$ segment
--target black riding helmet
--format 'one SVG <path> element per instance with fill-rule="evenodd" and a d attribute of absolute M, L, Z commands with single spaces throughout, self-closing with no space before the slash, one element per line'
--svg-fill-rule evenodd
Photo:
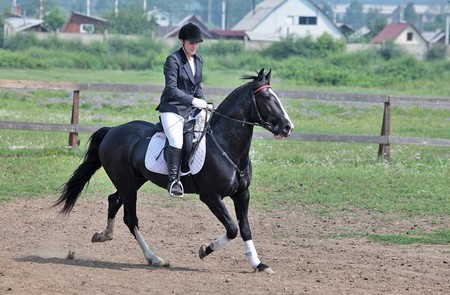
<path fill-rule="evenodd" d="M 192 23 L 188 23 L 181 28 L 179 32 L 179 39 L 184 40 L 193 41 L 191 42 L 199 43 L 203 42 L 202 33 L 199 27 L 196 25 Z"/>

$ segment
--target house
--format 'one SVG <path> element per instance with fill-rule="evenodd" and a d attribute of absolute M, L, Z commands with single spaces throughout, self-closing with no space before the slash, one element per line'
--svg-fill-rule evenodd
<path fill-rule="evenodd" d="M 405 23 L 391 23 L 386 26 L 380 33 L 371 40 L 371 44 L 381 44 L 386 42 L 391 41 L 396 44 L 401 45 L 418 45 L 427 46 L 428 43 L 425 39 L 416 28 L 412 25 Z"/>
<path fill-rule="evenodd" d="M 283 38 L 291 36 L 300 37 L 305 37 L 309 36 L 316 38 L 326 33 L 337 39 L 344 39 L 345 35 L 325 13 L 315 4 L 310 0 L 265 0 L 260 3 L 241 20 L 233 26 L 232 30 L 237 31 L 244 31 L 250 40 L 255 41 L 278 41 Z"/>
<path fill-rule="evenodd" d="M 94 17 L 78 12 L 72 12 L 65 24 L 63 28 L 62 32 L 69 33 L 90 33 L 101 34 L 106 31 L 107 24 L 107 20 L 99 17 Z"/>
<path fill-rule="evenodd" d="M 153 9 L 147 12 L 147 19 L 149 22 L 152 18 L 156 21 L 157 25 L 162 27 L 166 27 L 170 26 L 171 23 L 170 18 L 170 13 L 164 10 L 154 7 Z"/>
<path fill-rule="evenodd" d="M 26 18 L 28 17 L 18 15 L 14 15 L 9 17 L 5 19 L 5 23 L 4 30 L 6 37 L 11 33 L 28 31 L 37 32 L 48 32 L 44 25 L 44 21 L 41 19 Z"/>
<path fill-rule="evenodd" d="M 182 26 L 190 22 L 196 24 L 200 29 L 202 33 L 203 37 L 203 39 L 216 39 L 219 37 L 205 25 L 198 16 L 194 15 L 189 15 L 183 19 L 177 26 L 169 28 L 171 29 L 162 36 L 165 38 L 174 38 L 178 39 L 178 33 Z"/>

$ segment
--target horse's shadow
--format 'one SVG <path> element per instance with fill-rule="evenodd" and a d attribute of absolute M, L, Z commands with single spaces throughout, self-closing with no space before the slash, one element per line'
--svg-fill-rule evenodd
<path fill-rule="evenodd" d="M 185 271 L 204 272 L 204 270 L 201 270 L 183 267 L 174 267 L 170 266 L 166 267 L 154 267 L 148 264 L 134 264 L 115 262 L 105 261 L 101 261 L 82 259 L 73 259 L 53 257 L 48 258 L 34 255 L 31 255 L 23 257 L 13 259 L 17 262 L 31 262 L 41 264 L 58 264 L 72 266 L 80 266 L 100 269 L 104 269 L 119 270 L 126 271 L 130 269 L 166 270 L 173 271 Z"/>

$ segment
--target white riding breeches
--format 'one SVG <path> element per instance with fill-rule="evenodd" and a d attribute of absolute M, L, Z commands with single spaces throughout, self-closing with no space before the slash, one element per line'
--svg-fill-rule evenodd
<path fill-rule="evenodd" d="M 161 122 L 163 126 L 164 131 L 169 143 L 169 145 L 175 148 L 181 149 L 183 145 L 183 138 L 184 118 L 176 113 L 169 112 L 165 112 L 160 114 Z"/>

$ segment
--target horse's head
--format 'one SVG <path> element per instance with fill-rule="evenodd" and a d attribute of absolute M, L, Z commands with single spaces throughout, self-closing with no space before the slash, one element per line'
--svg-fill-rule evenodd
<path fill-rule="evenodd" d="M 252 115 L 254 122 L 262 126 L 274 134 L 276 138 L 283 138 L 289 136 L 292 131 L 294 126 L 277 95 L 270 85 L 271 69 L 266 75 L 263 68 L 258 72 L 258 76 L 250 77 L 245 78 L 253 78 L 252 86 L 253 96 L 253 104 Z"/>

